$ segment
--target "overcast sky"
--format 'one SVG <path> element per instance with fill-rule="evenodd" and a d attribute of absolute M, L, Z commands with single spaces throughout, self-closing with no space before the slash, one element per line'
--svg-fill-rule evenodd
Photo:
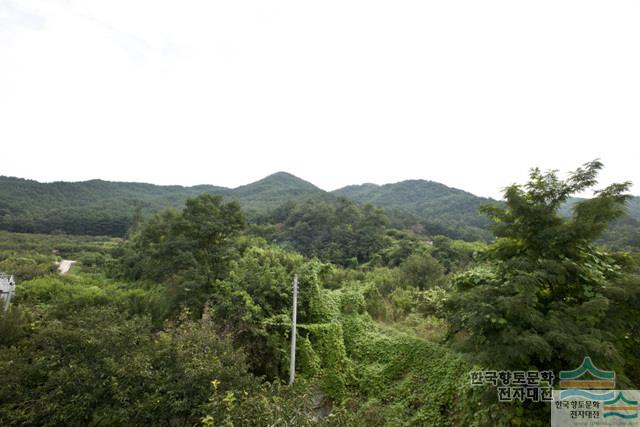
<path fill-rule="evenodd" d="M 101 179 L 189 185 L 213 184 L 233 187 L 254 181 L 276 171 L 285 170 L 328 190 L 361 182 L 387 183 L 408 179 L 431 179 L 481 195 L 497 197 L 504 186 L 524 179 L 529 166 L 567 170 L 598 157 L 606 164 L 601 183 L 624 180 L 637 182 L 632 192 L 640 194 L 640 1 L 371 1 L 322 1 L 0 0 L 0 173 L 43 181 Z"/>

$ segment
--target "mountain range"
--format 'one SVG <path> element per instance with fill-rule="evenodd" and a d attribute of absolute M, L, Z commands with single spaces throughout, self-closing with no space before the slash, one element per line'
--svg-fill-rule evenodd
<path fill-rule="evenodd" d="M 451 234 L 452 230 L 464 229 L 469 233 L 450 237 L 472 239 L 485 237 L 488 220 L 477 211 L 480 205 L 497 201 L 482 197 L 432 181 L 422 180 L 409 180 L 385 185 L 367 184 L 347 186 L 331 192 L 324 191 L 311 183 L 285 172 L 277 172 L 253 183 L 235 188 L 206 185 L 190 186 L 162 186 L 152 184 L 95 180 L 80 182 L 61 182 L 45 183 L 19 178 L 0 176 L 0 229 L 22 232 L 123 235 L 135 214 L 147 215 L 167 207 L 181 207 L 187 198 L 203 193 L 215 194 L 240 203 L 250 218 L 273 209 L 289 201 L 300 202 L 311 199 L 322 199 L 329 201 L 342 197 L 361 204 L 370 204 L 383 208 L 391 218 L 392 226 L 407 227 L 420 222 L 428 226 L 430 234 Z M 634 197 L 629 204 L 629 216 L 626 221 L 627 228 L 640 225 L 640 198 Z"/>

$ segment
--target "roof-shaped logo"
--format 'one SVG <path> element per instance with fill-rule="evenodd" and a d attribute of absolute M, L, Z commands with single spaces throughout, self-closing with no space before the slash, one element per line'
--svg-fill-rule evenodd
<path fill-rule="evenodd" d="M 598 368 L 594 365 L 590 357 L 586 356 L 583 360 L 582 364 L 577 368 L 573 370 L 560 372 L 560 388 L 571 389 L 615 389 L 615 371 L 605 371 Z"/>
<path fill-rule="evenodd" d="M 604 418 L 614 417 L 624 419 L 634 419 L 638 418 L 638 412 L 640 408 L 637 401 L 625 398 L 622 391 L 618 393 L 616 398 L 612 400 L 604 402 L 603 412 L 604 414 Z"/>

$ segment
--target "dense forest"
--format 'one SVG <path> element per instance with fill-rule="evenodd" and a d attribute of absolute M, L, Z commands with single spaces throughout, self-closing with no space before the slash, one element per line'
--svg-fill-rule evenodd
<path fill-rule="evenodd" d="M 343 198 L 362 204 L 371 204 L 384 209 L 389 213 L 394 224 L 399 227 L 416 226 L 428 232 L 471 241 L 489 237 L 489 233 L 481 228 L 489 222 L 476 211 L 482 203 L 490 201 L 440 184 L 426 181 L 409 181 L 379 188 L 375 193 L 367 190 L 373 185 L 365 185 L 360 189 L 349 187 L 328 193 L 303 180 L 284 172 L 280 172 L 253 183 L 233 189 L 205 185 L 192 187 L 159 186 L 147 184 L 106 182 L 98 180 L 74 183 L 59 182 L 47 184 L 15 178 L 0 177 L 0 229 L 18 232 L 59 233 L 124 236 L 129 227 L 141 217 L 147 217 L 167 207 L 180 208 L 188 198 L 204 192 L 240 202 L 250 221 L 292 202 L 303 203 L 309 201 L 332 204 Z"/>
<path fill-rule="evenodd" d="M 330 193 L 282 172 L 233 190 L 216 187 L 166 187 L 98 181 L 44 184 L 13 178 L 0 178 L 0 243 L 0 271 L 17 276 L 16 294 L 0 319 L 0 425 L 15 426 L 196 426 L 536 426 L 549 424 L 549 404 L 528 400 L 498 401 L 494 386 L 472 386 L 469 373 L 479 370 L 554 371 L 576 368 L 587 355 L 601 369 L 614 370 L 619 390 L 640 388 L 640 263 L 638 248 L 640 203 L 628 194 L 629 183 L 611 184 L 587 200 L 574 197 L 597 187 L 597 176 L 603 165 L 596 160 L 580 167 L 563 180 L 554 171 L 531 170 L 528 182 L 507 187 L 500 203 L 428 181 L 407 181 L 397 184 L 352 186 Z M 288 386 L 293 276 L 299 276 L 296 381 Z M 68 274 L 58 275 L 54 264 L 66 258 L 77 262 Z"/>
<path fill-rule="evenodd" d="M 233 189 L 208 185 L 189 187 L 100 181 L 40 183 L 17 178 L 0 177 L 0 230 L 33 233 L 124 236 L 131 227 L 165 208 L 180 208 L 188 198 L 204 193 L 221 196 L 240 203 L 250 224 L 263 224 L 270 221 L 269 217 L 283 219 L 284 212 L 291 211 L 294 203 L 298 210 L 322 206 L 322 211 L 339 209 L 345 198 L 361 206 L 371 205 L 383 210 L 391 228 L 411 231 L 426 236 L 444 236 L 456 240 L 491 242 L 490 221 L 479 212 L 479 207 L 494 200 L 481 197 L 431 181 L 413 180 L 379 186 L 374 184 L 352 185 L 330 192 L 325 192 L 312 184 L 285 172 L 278 172 L 259 181 Z M 627 214 L 613 222 L 600 241 L 618 249 L 640 249 L 640 197 L 631 197 L 627 202 Z M 569 199 L 559 208 L 563 215 L 570 215 L 572 205 L 581 199 Z"/>

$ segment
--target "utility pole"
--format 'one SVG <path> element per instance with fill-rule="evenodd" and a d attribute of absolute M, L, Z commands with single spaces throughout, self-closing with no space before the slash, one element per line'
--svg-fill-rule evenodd
<path fill-rule="evenodd" d="M 14 276 L 9 276 L 4 273 L 0 272 L 0 301 L 2 301 L 4 312 L 8 310 L 12 298 L 15 291 L 15 281 Z"/>
<path fill-rule="evenodd" d="M 289 385 L 294 384 L 295 370 L 296 339 L 297 308 L 297 302 L 298 280 L 298 275 L 296 274 L 293 281 L 293 300 L 292 319 L 291 342 L 290 370 L 290 378 Z"/>

